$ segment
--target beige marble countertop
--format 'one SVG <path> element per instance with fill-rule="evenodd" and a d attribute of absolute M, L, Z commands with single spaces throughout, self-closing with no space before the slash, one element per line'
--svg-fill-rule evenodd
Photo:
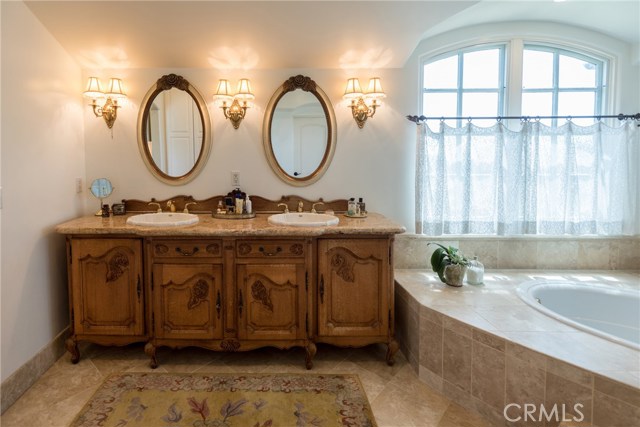
<path fill-rule="evenodd" d="M 74 219 L 58 225 L 54 230 L 60 234 L 81 235 L 108 235 L 157 236 L 200 236 L 204 237 L 241 236 L 302 236 L 343 235 L 382 235 L 397 234 L 405 232 L 405 227 L 377 213 L 368 213 L 367 218 L 351 218 L 338 214 L 340 224 L 324 227 L 305 227 L 272 225 L 266 220 L 271 214 L 257 214 L 255 218 L 249 219 L 217 219 L 208 214 L 198 214 L 199 220 L 197 224 L 176 227 L 142 226 L 128 225 L 125 220 L 134 214 L 104 218 L 96 216 L 86 216 Z"/>
<path fill-rule="evenodd" d="M 575 328 L 535 310 L 518 297 L 516 290 L 519 284 L 532 280 L 566 280 L 581 283 L 599 283 L 615 288 L 640 290 L 640 271 L 584 270 L 486 270 L 484 277 L 484 285 L 476 286 L 465 283 L 459 288 L 448 286 L 439 281 L 435 273 L 427 269 L 395 269 L 395 279 L 419 304 L 466 324 L 536 351 L 640 389 L 640 351 L 616 343 Z"/>

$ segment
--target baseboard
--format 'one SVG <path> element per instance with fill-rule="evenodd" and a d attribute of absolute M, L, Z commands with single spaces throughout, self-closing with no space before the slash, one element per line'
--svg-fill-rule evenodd
<path fill-rule="evenodd" d="M 44 347 L 33 357 L 12 374 L 9 378 L 2 382 L 0 391 L 1 397 L 1 413 L 3 413 L 43 375 L 60 357 L 65 352 L 64 342 L 69 334 L 69 326 L 62 331 L 48 344 Z"/>

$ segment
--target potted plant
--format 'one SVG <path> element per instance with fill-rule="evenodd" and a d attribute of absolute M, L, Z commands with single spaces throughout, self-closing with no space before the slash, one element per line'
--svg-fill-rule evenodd
<path fill-rule="evenodd" d="M 440 280 L 448 285 L 456 287 L 462 286 L 462 284 L 468 263 L 468 259 L 459 251 L 459 249 L 451 246 L 447 247 L 437 243 L 428 243 L 428 245 L 433 244 L 438 246 L 431 256 L 431 264 L 433 271 L 437 273 Z"/>

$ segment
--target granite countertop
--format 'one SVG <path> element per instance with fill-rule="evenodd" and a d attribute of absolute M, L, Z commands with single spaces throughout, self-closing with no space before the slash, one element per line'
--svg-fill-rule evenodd
<path fill-rule="evenodd" d="M 322 227 L 305 227 L 272 225 L 266 220 L 271 214 L 257 214 L 255 218 L 249 219 L 217 219 L 208 214 L 198 214 L 199 222 L 192 225 L 172 227 L 127 225 L 126 219 L 134 214 L 104 218 L 97 216 L 85 216 L 68 221 L 57 226 L 54 231 L 62 234 L 83 235 L 110 235 L 153 236 L 199 236 L 203 237 L 240 236 L 298 236 L 347 235 L 384 235 L 404 233 L 406 228 L 378 213 L 368 213 L 367 218 L 351 218 L 338 214 L 340 221 L 338 225 Z"/>

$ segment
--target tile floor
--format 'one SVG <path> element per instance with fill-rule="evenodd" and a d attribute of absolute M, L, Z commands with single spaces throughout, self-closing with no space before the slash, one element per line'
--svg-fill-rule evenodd
<path fill-rule="evenodd" d="M 356 373 L 364 386 L 379 427 L 490 427 L 488 422 L 478 415 L 463 408 L 422 383 L 399 351 L 394 367 L 388 367 L 384 361 L 386 346 L 376 345 L 356 349 L 339 348 L 319 345 L 312 373 Z M 12 406 L 0 418 L 1 427 L 60 427 L 67 426 L 108 374 L 119 372 L 138 372 L 151 371 L 141 344 L 118 348 L 84 344 L 81 348 L 81 360 L 76 366 L 70 363 L 68 354 L 64 355 Z M 154 372 L 182 372 L 227 373 L 245 372 L 286 373 L 307 372 L 304 368 L 304 353 L 302 349 L 279 350 L 267 348 L 243 353 L 221 353 L 195 348 L 176 350 L 161 348 L 158 352 L 159 367 Z"/>

